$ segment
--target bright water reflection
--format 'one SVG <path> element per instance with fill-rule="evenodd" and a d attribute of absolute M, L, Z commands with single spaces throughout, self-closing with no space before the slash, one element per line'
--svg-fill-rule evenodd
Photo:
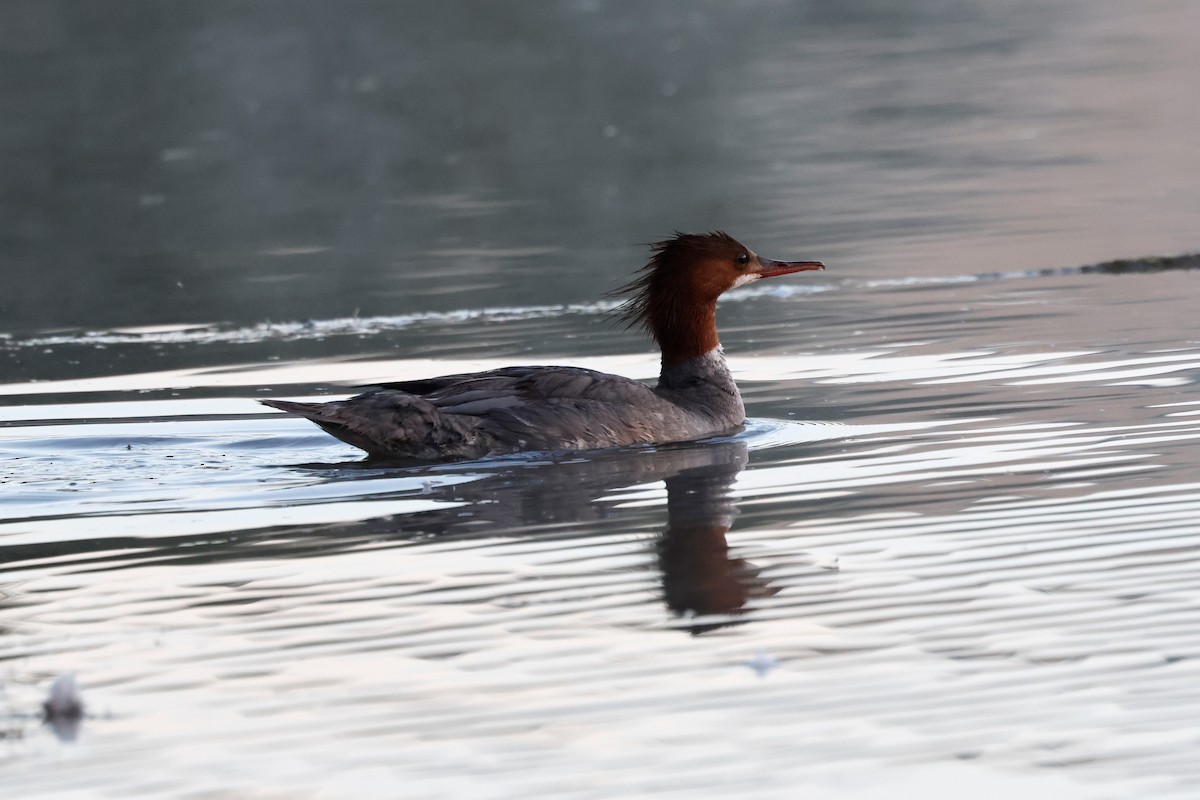
<path fill-rule="evenodd" d="M 484 782 L 525 794 L 595 797 L 589 786 L 694 796 L 731 770 L 752 795 L 782 796 L 801 783 L 838 797 L 848 784 L 865 797 L 901 786 L 936 795 L 939 786 L 1003 788 L 1037 797 L 1186 797 L 1198 784 L 1192 730 L 1200 497 L 1200 341 L 1185 339 L 1196 272 L 1115 277 L 1075 273 L 962 282 L 836 287 L 817 295 L 762 295 L 722 305 L 726 345 L 754 418 L 740 435 L 698 444 L 389 469 L 360 463 L 356 452 L 302 421 L 256 410 L 252 386 L 311 393 L 330 377 L 352 382 L 490 365 L 470 358 L 474 316 L 431 322 L 444 360 L 353 358 L 402 334 L 321 342 L 317 361 L 254 362 L 274 340 L 266 330 L 225 355 L 228 364 L 4 386 L 2 559 L 7 770 L 29 796 L 87 790 L 92 774 L 122 797 L 240 791 L 267 784 L 289 794 L 359 785 L 368 796 L 391 775 L 425 796 L 473 791 Z M 534 327 L 550 347 L 542 359 L 651 375 L 652 355 L 560 357 L 566 334 L 602 320 L 573 312 L 492 322 L 501 341 Z M 63 753 L 35 713 L 50 676 L 78 670 L 91 706 L 73 750 Z M 108 358 L 88 335 L 53 347 Z M 185 344 L 196 365 L 229 342 Z M 864 756 L 880 779 L 846 777 Z M 154 332 L 125 353 L 162 347 Z M 43 769 L 67 756 L 73 771 Z"/>

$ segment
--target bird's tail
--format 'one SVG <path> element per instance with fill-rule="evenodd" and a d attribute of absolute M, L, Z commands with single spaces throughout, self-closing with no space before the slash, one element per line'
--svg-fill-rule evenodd
<path fill-rule="evenodd" d="M 380 458 L 431 461 L 478 456 L 483 453 L 469 424 L 452 416 L 446 417 L 428 401 L 405 392 L 376 390 L 345 401 L 310 403 L 270 399 L 258 400 L 263 404 L 310 420 L 335 437 Z"/>

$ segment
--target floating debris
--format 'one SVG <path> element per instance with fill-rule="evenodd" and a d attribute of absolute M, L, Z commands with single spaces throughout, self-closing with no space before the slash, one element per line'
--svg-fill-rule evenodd
<path fill-rule="evenodd" d="M 764 677 L 771 671 L 781 665 L 779 659 L 765 649 L 759 649 L 753 657 L 744 664 L 754 670 L 760 677 Z"/>
<path fill-rule="evenodd" d="M 81 722 L 84 717 L 84 705 L 79 687 L 74 673 L 64 673 L 56 678 L 51 685 L 47 699 L 43 703 L 43 720 L 61 742 L 72 742 L 77 739 Z"/>
<path fill-rule="evenodd" d="M 43 710 L 46 721 L 62 720 L 67 721 L 78 721 L 84 715 L 84 706 L 78 684 L 74 673 L 64 673 L 56 678 L 51 685 L 48 697 L 43 704 Z"/>

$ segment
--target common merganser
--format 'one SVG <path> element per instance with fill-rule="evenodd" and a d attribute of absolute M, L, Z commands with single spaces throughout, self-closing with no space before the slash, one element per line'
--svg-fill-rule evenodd
<path fill-rule="evenodd" d="M 724 359 L 715 323 L 717 298 L 728 290 L 767 277 L 825 268 L 816 261 L 783 262 L 760 257 L 722 231 L 705 234 L 682 234 L 651 245 L 653 255 L 635 280 L 613 293 L 630 298 L 617 310 L 623 320 L 646 329 L 662 349 L 661 373 L 655 388 L 628 378 L 577 367 L 524 366 L 384 384 L 346 400 L 318 404 L 266 399 L 261 403 L 309 419 L 334 436 L 378 458 L 432 461 L 467 459 L 526 451 L 587 450 L 635 444 L 687 441 L 730 432 L 745 423 L 743 401 Z"/>

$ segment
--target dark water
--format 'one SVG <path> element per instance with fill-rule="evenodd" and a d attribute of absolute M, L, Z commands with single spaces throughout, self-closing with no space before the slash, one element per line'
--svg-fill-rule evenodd
<path fill-rule="evenodd" d="M 761 3 L 364 5 L 7 3 L 0 10 L 0 96 L 15 113 L 0 121 L 0 251 L 6 284 L 0 352 L 0 783 L 12 797 L 871 797 L 1190 798 L 1200 791 L 1196 621 L 1200 618 L 1200 343 L 1195 324 L 1200 275 L 1197 251 L 1200 18 L 1191 3 Z M 254 397 L 341 394 L 347 385 L 519 363 L 570 363 L 652 378 L 657 360 L 637 334 L 614 326 L 601 299 L 645 257 L 638 245 L 672 230 L 724 227 L 767 255 L 825 259 L 831 270 L 742 289 L 721 303 L 722 338 L 753 418 L 742 433 L 701 444 L 379 469 L 308 424 L 260 409 Z M 43 724 L 40 707 L 54 677 L 76 672 L 88 711 L 80 724 Z"/>
<path fill-rule="evenodd" d="M 232 321 L 240 323 L 591 301 L 642 258 L 642 245 L 675 230 L 726 228 L 766 252 L 814 254 L 836 265 L 838 275 L 871 278 L 1059 267 L 1196 249 L 1200 112 L 1193 81 L 1200 70 L 1200 12 L 1190 0 L 829 2 L 660 2 L 651 7 L 603 2 L 509 3 L 73 3 L 56 0 L 9 0 L 0 6 L 0 94 L 7 110 L 0 131 L 0 246 L 6 281 L 0 311 L 11 330 Z"/>

